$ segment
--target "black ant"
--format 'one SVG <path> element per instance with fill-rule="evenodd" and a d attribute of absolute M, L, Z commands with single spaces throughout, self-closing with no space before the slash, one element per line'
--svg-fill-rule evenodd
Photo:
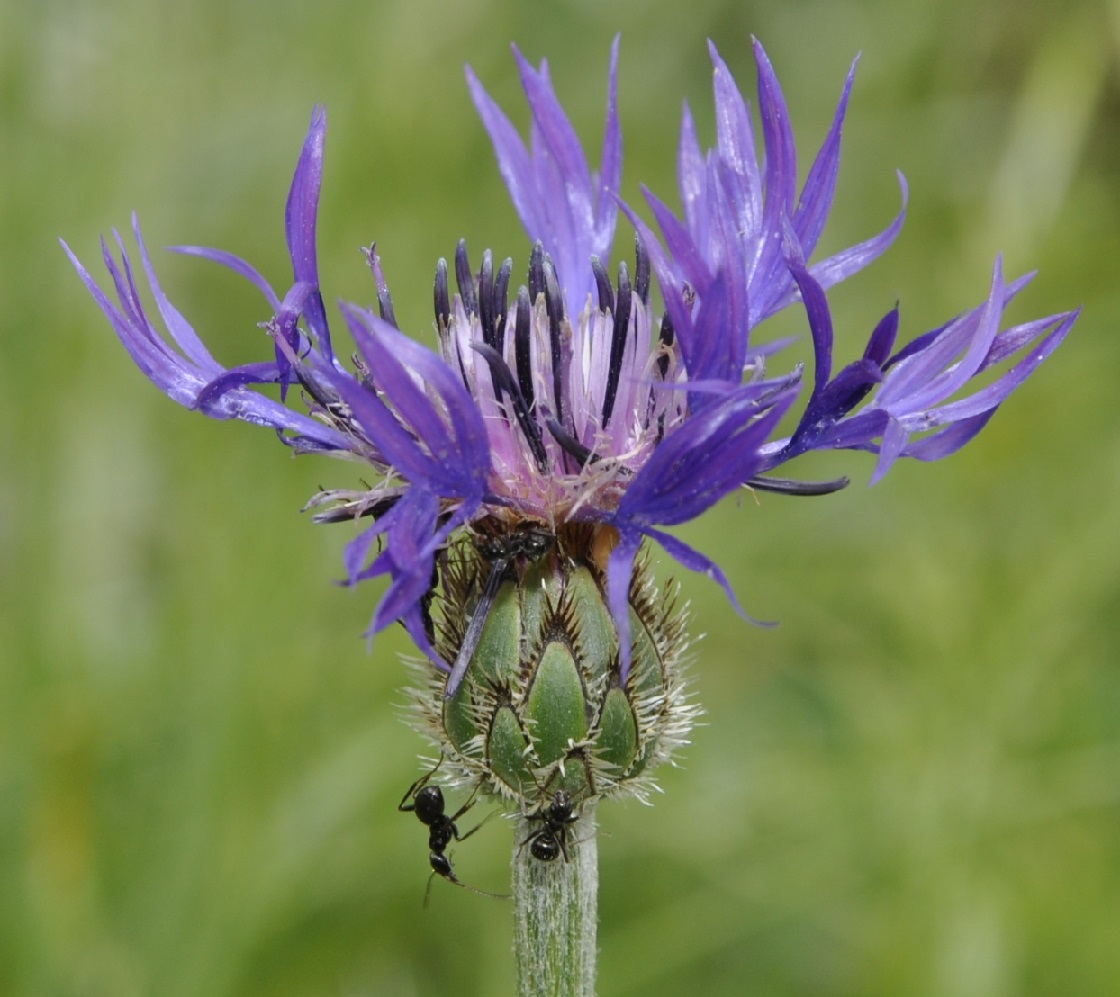
<path fill-rule="evenodd" d="M 465 833 L 460 833 L 456 821 L 474 805 L 478 787 L 472 793 L 464 805 L 451 816 L 446 815 L 444 797 L 441 787 L 427 784 L 442 762 L 442 757 L 435 767 L 412 784 L 401 799 L 398 810 L 402 812 L 414 812 L 421 823 L 429 828 L 429 860 L 433 877 L 437 874 L 452 883 L 483 896 L 504 899 L 504 895 L 489 893 L 464 884 L 455 875 L 449 858 L 445 853 L 452 840 L 463 841 L 475 833 L 489 817 Z M 432 877 L 429 877 L 428 888 L 430 892 Z M 426 890 L 425 901 L 427 905 L 428 894 Z"/>
<path fill-rule="evenodd" d="M 575 806 L 570 793 L 565 790 L 558 790 L 547 806 L 542 805 L 536 812 L 528 815 L 528 821 L 543 821 L 543 826 L 530 834 L 521 847 L 529 845 L 532 856 L 542 862 L 553 862 L 561 853 L 568 862 L 568 827 L 579 819 L 579 814 L 575 812 Z"/>
<path fill-rule="evenodd" d="M 556 541 L 556 535 L 540 528 L 523 526 L 512 532 L 480 538 L 476 543 L 477 552 L 492 565 L 479 599 L 466 629 L 454 664 L 448 678 L 444 698 L 451 698 L 461 685 L 469 664 L 481 638 L 485 623 L 496 599 L 502 583 L 510 569 L 519 561 L 530 562 L 537 560 L 550 550 Z"/>

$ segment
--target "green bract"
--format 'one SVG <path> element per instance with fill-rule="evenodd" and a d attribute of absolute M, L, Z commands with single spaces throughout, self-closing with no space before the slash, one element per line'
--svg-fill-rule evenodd
<path fill-rule="evenodd" d="M 606 796 L 646 793 L 651 785 L 650 773 L 683 743 L 698 712 L 686 698 L 681 671 L 686 646 L 685 613 L 655 588 L 645 561 L 640 559 L 629 589 L 632 641 L 630 672 L 625 683 L 621 681 L 618 632 L 605 601 L 603 569 L 613 536 L 605 527 L 567 526 L 546 550 L 526 555 L 515 541 L 519 527 L 490 523 L 484 540 L 469 537 L 452 546 L 442 560 L 434 604 L 433 629 L 437 647 L 446 661 L 456 661 L 471 619 L 483 612 L 486 620 L 460 688 L 445 699 L 445 676 L 426 670 L 427 681 L 414 695 L 423 730 L 436 742 L 448 770 L 458 781 L 518 803 L 523 812 L 534 812 L 562 788 L 580 803 Z M 491 606 L 481 597 L 494 571 L 502 578 Z"/>

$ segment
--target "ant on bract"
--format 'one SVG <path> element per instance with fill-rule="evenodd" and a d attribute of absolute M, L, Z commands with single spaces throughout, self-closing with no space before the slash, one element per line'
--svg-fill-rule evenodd
<path fill-rule="evenodd" d="M 432 879 L 437 874 L 453 884 L 469 890 L 479 895 L 499 899 L 508 899 L 508 895 L 496 894 L 474 888 L 460 881 L 455 874 L 446 851 L 452 840 L 465 841 L 493 816 L 493 813 L 466 833 L 460 833 L 456 823 L 474 804 L 478 791 L 477 786 L 464 805 L 452 815 L 447 816 L 442 788 L 427 784 L 443 762 L 443 755 L 433 769 L 415 781 L 404 794 L 398 806 L 398 811 L 415 813 L 420 822 L 429 828 L 429 863 L 432 870 L 423 904 L 427 906 Z"/>
<path fill-rule="evenodd" d="M 568 854 L 567 850 L 569 827 L 580 819 L 575 809 L 576 805 L 568 791 L 562 789 L 557 791 L 550 802 L 546 805 L 542 804 L 535 812 L 526 816 L 527 821 L 543 821 L 543 826 L 531 833 L 521 845 L 529 845 L 532 856 L 542 862 L 553 862 L 561 853 L 568 862 Z"/>
<path fill-rule="evenodd" d="M 556 543 L 556 535 L 541 526 L 523 524 L 519 528 L 507 533 L 481 536 L 476 542 L 476 550 L 491 566 L 481 594 L 464 634 L 456 659 L 448 677 L 444 697 L 450 699 L 459 688 L 482 635 L 484 626 L 496 599 L 502 583 L 511 569 L 520 563 L 530 563 L 543 557 Z"/>

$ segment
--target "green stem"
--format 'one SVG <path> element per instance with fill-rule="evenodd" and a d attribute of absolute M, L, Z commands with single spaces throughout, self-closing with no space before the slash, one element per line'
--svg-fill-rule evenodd
<path fill-rule="evenodd" d="M 515 908 L 515 949 L 518 963 L 519 997 L 595 997 L 595 980 L 598 876 L 595 807 L 583 806 L 579 820 L 569 832 L 566 844 L 567 855 L 548 862 L 533 857 L 530 848 L 524 844 L 541 823 L 518 819 L 512 865 L 512 885 Z"/>

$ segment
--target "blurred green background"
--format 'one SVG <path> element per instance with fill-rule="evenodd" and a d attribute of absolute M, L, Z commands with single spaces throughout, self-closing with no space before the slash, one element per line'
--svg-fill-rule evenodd
<path fill-rule="evenodd" d="M 783 624 L 766 632 L 738 621 L 711 582 L 684 578 L 702 641 L 693 675 L 707 718 L 655 805 L 602 808 L 602 994 L 1114 995 L 1120 985 L 1120 609 L 1118 249 L 1120 245 L 1120 5 L 1035 0 L 842 2 L 325 2 L 8 0 L 0 9 L 0 994 L 19 995 L 485 995 L 511 992 L 510 907 L 436 882 L 426 911 L 424 832 L 394 808 L 417 771 L 418 739 L 399 723 L 402 635 L 387 633 L 368 655 L 361 637 L 379 590 L 333 588 L 349 527 L 316 528 L 297 510 L 318 486 L 353 487 L 360 471 L 342 463 L 291 458 L 264 430 L 209 421 L 169 403 L 135 370 L 61 254 L 58 235 L 95 265 L 98 235 L 140 213 L 151 246 L 190 242 L 232 249 L 287 287 L 282 205 L 314 101 L 330 108 L 319 252 L 327 296 L 371 302 L 374 290 L 356 248 L 377 239 L 404 327 L 429 335 L 432 267 L 462 236 L 523 261 L 527 249 L 462 81 L 467 61 L 521 124 L 526 120 L 507 44 L 550 62 L 560 96 L 597 159 L 610 37 L 623 32 L 620 90 L 627 197 L 645 180 L 675 203 L 674 154 L 681 99 L 689 98 L 707 140 L 713 133 L 706 37 L 714 38 L 746 91 L 754 91 L 749 35 L 762 38 L 782 79 L 805 163 L 825 134 L 850 58 L 862 49 L 836 208 L 823 250 L 832 251 L 880 230 L 897 208 L 896 167 L 911 181 L 910 219 L 891 254 L 833 294 L 841 358 L 853 358 L 876 319 L 901 298 L 904 335 L 918 334 L 982 299 L 998 251 L 1011 272 L 1042 271 L 1012 313 L 1019 320 L 1085 304 L 1075 334 L 967 451 L 940 465 L 901 465 L 869 492 L 870 458 L 852 454 L 798 468 L 806 475 L 853 471 L 854 487 L 830 499 L 727 502 L 682 535 L 721 559 L 749 611 Z M 262 301 L 249 286 L 213 265 L 159 254 L 163 285 L 227 364 L 261 357 Z M 511 829 L 496 821 L 454 853 L 461 878 L 484 889 L 505 889 Z"/>

